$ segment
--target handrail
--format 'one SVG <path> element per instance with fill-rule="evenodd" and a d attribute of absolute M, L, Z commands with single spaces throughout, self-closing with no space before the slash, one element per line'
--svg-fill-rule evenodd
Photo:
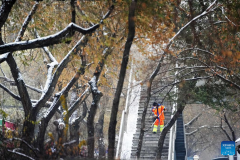
<path fill-rule="evenodd" d="M 176 123 L 171 127 L 170 132 L 169 143 L 168 156 L 168 160 L 174 160 L 175 147 L 175 143 L 174 142 L 176 141 L 174 141 L 176 137 Z M 176 105 L 174 102 L 172 110 L 171 114 L 172 112 L 171 119 L 173 116 L 173 114 L 175 110 Z"/>

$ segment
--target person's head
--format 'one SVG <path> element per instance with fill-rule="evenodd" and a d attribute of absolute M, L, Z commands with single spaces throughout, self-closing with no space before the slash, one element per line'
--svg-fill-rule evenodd
<path fill-rule="evenodd" d="M 157 107 L 158 105 L 158 103 L 157 102 L 153 102 L 153 106 Z"/>

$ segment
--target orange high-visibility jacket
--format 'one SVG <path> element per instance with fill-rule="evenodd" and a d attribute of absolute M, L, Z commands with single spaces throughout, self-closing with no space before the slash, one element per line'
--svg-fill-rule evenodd
<path fill-rule="evenodd" d="M 160 117 L 157 119 L 164 120 L 165 119 L 163 111 L 164 112 L 163 110 L 165 109 L 165 108 L 166 107 L 162 105 L 158 107 L 158 112 L 156 108 L 155 109 L 153 108 L 152 110 L 154 114 L 154 115 Z"/>

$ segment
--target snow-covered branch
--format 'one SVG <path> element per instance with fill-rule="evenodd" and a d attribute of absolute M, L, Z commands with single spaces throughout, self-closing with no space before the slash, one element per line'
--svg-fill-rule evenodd
<path fill-rule="evenodd" d="M 7 75 L 4 74 L 5 77 L 0 76 L 0 79 L 6 80 L 5 81 L 10 83 L 12 85 L 16 85 L 14 81 L 15 80 L 12 80 L 5 76 Z M 26 87 L 30 89 L 39 93 L 42 93 L 42 90 L 39 89 L 29 85 L 25 84 Z"/>
<path fill-rule="evenodd" d="M 27 41 L 18 42 L 10 43 L 4 45 L 0 45 L 0 54 L 6 53 L 7 52 L 11 52 L 21 50 L 31 49 L 38 48 L 55 44 L 62 43 L 63 39 L 64 38 L 72 31 L 77 31 L 83 34 L 91 33 L 92 32 L 96 30 L 99 26 L 99 24 L 93 26 L 87 29 L 82 28 L 79 26 L 73 23 L 70 23 L 67 27 L 58 33 L 48 36 Z"/>
<path fill-rule="evenodd" d="M 33 14 L 35 14 L 36 11 L 39 4 L 38 0 L 37 2 L 36 0 L 35 3 L 32 8 L 32 9 L 26 18 L 21 28 L 15 41 L 16 42 L 17 42 L 21 41 L 24 34 L 28 25 L 32 18 Z"/>
<path fill-rule="evenodd" d="M 7 19 L 9 14 L 11 11 L 12 6 L 13 6 L 16 1 L 17 0 L 10 0 L 6 1 L 2 1 L 2 6 L 1 4 L 0 11 L 1 11 L 0 14 L 0 28 L 2 28 L 2 27 L 5 23 Z"/>
<path fill-rule="evenodd" d="M 211 70 L 212 74 L 216 75 L 218 77 L 224 81 L 229 83 L 236 87 L 238 89 L 240 89 L 240 86 L 236 83 L 228 79 L 221 75 L 212 68 L 207 64 L 201 60 L 199 59 L 194 58 L 206 66 Z"/>
<path fill-rule="evenodd" d="M 221 9 L 222 13 L 227 20 L 232 24 L 235 26 L 240 26 L 238 25 L 237 25 L 229 19 L 225 13 L 225 11 L 223 7 L 221 7 Z"/>
<path fill-rule="evenodd" d="M 184 134 L 188 136 L 194 134 L 195 133 L 201 129 L 206 128 L 210 129 L 211 128 L 221 128 L 221 126 L 214 126 L 204 125 L 197 128 L 197 129 L 191 132 L 187 133 Z"/>
<path fill-rule="evenodd" d="M 0 56 L 0 63 L 4 62 L 7 58 L 9 54 L 10 53 L 6 53 L 1 55 Z"/>
<path fill-rule="evenodd" d="M 173 36 L 169 41 L 169 43 L 173 43 L 171 42 L 184 30 L 193 22 L 202 17 L 215 10 L 217 7 L 215 7 L 216 5 L 217 0 L 215 0 L 206 10 L 199 15 L 195 17 L 180 29 L 176 34 L 176 35 Z"/>
<path fill-rule="evenodd" d="M 8 51 L 0 53 L 1 54 L 7 55 L 7 59 L 6 60 L 11 70 L 12 75 L 17 86 L 18 90 L 24 110 L 24 111 L 27 116 L 30 111 L 32 106 L 32 105 L 25 83 L 19 70 L 16 62 L 12 54 L 6 52 L 10 52 L 12 51 Z M 31 11 L 28 15 L 23 24 L 21 27 L 21 29 L 19 32 L 18 36 L 15 41 L 14 43 L 20 43 L 21 40 L 26 30 L 28 25 L 32 18 L 32 17 L 36 10 L 38 5 L 38 2 L 36 2 Z M 3 44 L 0 46 L 4 46 L 7 44 Z"/>
<path fill-rule="evenodd" d="M 26 87 L 30 89 L 39 93 L 42 93 L 43 91 L 39 89 L 26 84 Z"/>
<path fill-rule="evenodd" d="M 183 50 L 178 54 L 178 56 L 182 53 L 186 51 L 192 50 L 195 51 L 200 51 L 210 54 L 210 55 L 215 56 L 214 54 L 206 50 L 199 48 L 187 48 Z"/>
<path fill-rule="evenodd" d="M 29 150 L 30 148 L 36 156 L 39 155 L 35 152 L 38 151 L 38 152 L 40 151 L 36 148 L 35 148 L 29 144 L 24 140 L 20 138 L 13 137 L 12 140 L 15 140 L 23 142 L 27 147 L 28 145 Z"/>
<path fill-rule="evenodd" d="M 35 159 L 27 155 L 22 153 L 15 150 L 11 151 L 13 150 L 9 150 L 7 151 L 18 155 L 31 160 L 35 160 Z"/>
<path fill-rule="evenodd" d="M 218 76 L 216 77 L 218 77 L 224 81 L 228 82 L 228 83 L 232 84 L 237 88 L 240 90 L 240 86 L 234 82 L 228 79 L 214 71 L 212 72 Z"/>
<path fill-rule="evenodd" d="M 91 93 L 90 89 L 90 85 L 81 95 L 73 104 L 70 108 L 69 106 L 68 112 L 70 116 L 79 106 L 79 104 L 83 103 L 90 94 Z"/>
<path fill-rule="evenodd" d="M 61 31 L 52 35 L 46 36 L 47 37 L 38 38 L 31 40 L 19 42 L 15 42 L 2 45 L 0 45 L 0 54 L 3 54 L 7 52 L 11 52 L 16 51 L 29 49 L 38 48 L 51 45 L 62 43 L 63 41 L 71 32 L 76 31 L 81 33 L 85 35 L 93 32 L 98 28 L 103 21 L 105 19 L 109 16 L 112 11 L 114 7 L 112 5 L 109 9 L 109 10 L 104 16 L 100 23 L 95 25 L 88 28 L 83 28 L 74 23 L 71 23 L 65 28 Z"/>
<path fill-rule="evenodd" d="M 190 121 L 183 126 L 187 127 L 189 126 L 198 119 L 202 114 L 202 112 L 200 113 L 196 116 Z"/>
<path fill-rule="evenodd" d="M 69 146 L 72 144 L 76 143 L 78 141 L 75 140 L 73 140 L 62 144 L 64 147 Z"/>
<path fill-rule="evenodd" d="M 1 88 L 5 91 L 11 96 L 15 99 L 21 101 L 21 98 L 17 95 L 10 91 L 10 90 L 0 83 L 0 88 Z"/>
<path fill-rule="evenodd" d="M 187 79 L 177 80 L 164 86 L 155 92 L 151 94 L 153 95 L 163 91 L 164 89 L 170 86 L 179 84 L 180 83 L 184 81 L 194 81 L 202 79 L 208 79 L 213 77 L 211 76 L 207 76 L 203 77 L 196 77 Z"/>
<path fill-rule="evenodd" d="M 70 125 L 73 125 L 78 124 L 86 117 L 88 109 L 85 101 L 83 101 L 83 108 L 82 115 L 75 119 L 73 119 L 70 123 Z"/>
<path fill-rule="evenodd" d="M 57 61 L 52 54 L 48 49 L 47 47 L 44 47 L 42 48 L 50 60 L 52 62 L 57 65 L 59 63 Z M 36 30 L 35 29 L 35 34 L 37 38 L 41 38 Z M 51 65 L 50 64 L 50 66 L 51 66 Z"/>
<path fill-rule="evenodd" d="M 44 92 L 39 101 L 36 105 L 37 109 L 38 111 L 48 99 L 51 95 L 52 94 L 57 83 L 58 79 L 60 76 L 63 70 L 71 59 L 72 59 L 72 54 L 76 54 L 77 52 L 76 48 L 85 40 L 83 39 L 87 36 L 83 36 L 78 42 L 69 52 L 60 63 L 55 71 L 53 76 L 51 75 L 51 71 L 48 71 L 48 74 L 44 89 Z"/>
<path fill-rule="evenodd" d="M 4 77 L 6 77 L 6 75 L 3 70 L 1 66 L 1 63 L 0 65 L 0 69 Z"/>

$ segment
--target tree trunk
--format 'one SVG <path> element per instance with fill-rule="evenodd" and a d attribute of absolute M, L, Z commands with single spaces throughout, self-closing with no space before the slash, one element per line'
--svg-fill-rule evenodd
<path fill-rule="evenodd" d="M 132 0 L 131 4 L 129 8 L 129 15 L 128 19 L 129 25 L 128 27 L 129 31 L 126 43 L 125 42 L 125 47 L 123 55 L 121 67 L 119 76 L 119 80 L 117 86 L 117 87 L 114 98 L 112 108 L 110 121 L 108 133 L 108 145 L 109 143 L 108 150 L 108 158 L 110 159 L 114 159 L 115 148 L 115 144 L 116 126 L 116 122 L 118 110 L 119 103 L 120 97 L 122 90 L 125 76 L 127 68 L 129 58 L 130 50 L 135 34 L 135 12 L 137 1 L 138 0 Z"/>
<path fill-rule="evenodd" d="M 106 48 L 107 49 L 106 52 L 103 53 L 103 57 L 102 58 L 99 62 L 95 70 L 93 78 L 89 81 L 89 86 L 90 84 L 93 99 L 90 110 L 88 115 L 87 122 L 88 138 L 87 142 L 88 150 L 88 157 L 90 158 L 94 158 L 94 121 L 95 116 L 99 101 L 103 94 L 98 90 L 97 82 L 102 71 L 106 59 L 111 52 L 112 54 L 112 49 Z"/>
<path fill-rule="evenodd" d="M 83 108 L 82 115 L 70 123 L 70 140 L 76 140 L 76 143 L 79 144 L 79 130 L 81 121 L 86 117 L 88 108 L 87 107 L 85 100 L 83 103 Z"/>
<path fill-rule="evenodd" d="M 98 118 L 98 123 L 96 125 L 96 130 L 98 141 L 99 155 L 99 159 L 104 159 L 105 157 L 105 146 L 104 141 L 103 130 L 104 118 L 105 112 L 103 109 L 100 113 L 99 120 Z"/>
<path fill-rule="evenodd" d="M 22 79 L 20 71 L 18 69 L 17 64 L 14 58 L 11 53 L 10 53 L 7 58 L 7 62 L 11 70 L 12 75 L 17 86 L 20 97 L 21 97 L 21 101 L 23 106 L 25 117 L 24 124 L 23 122 L 22 139 L 29 143 L 29 145 L 34 138 L 34 130 L 36 119 L 37 113 L 34 112 L 32 108 L 32 104 L 25 84 L 23 79 Z"/>
<path fill-rule="evenodd" d="M 88 153 L 88 157 L 90 158 L 94 158 L 94 151 L 95 147 L 94 142 L 94 120 L 97 108 L 99 102 L 101 97 L 102 97 L 102 93 L 97 89 L 97 81 L 95 75 L 89 83 L 91 87 L 93 99 L 90 109 L 89 114 L 87 120 L 88 140 L 87 138 Z"/>
<path fill-rule="evenodd" d="M 174 124 L 177 119 L 184 109 L 186 104 L 185 100 L 184 102 L 183 100 L 181 104 L 180 102 L 177 107 L 178 108 L 177 111 L 171 119 L 165 126 L 161 133 L 158 143 L 157 155 L 157 159 L 161 160 L 163 146 L 165 138 L 165 137 L 167 133 L 171 128 Z"/>
<path fill-rule="evenodd" d="M 43 156 L 44 149 L 44 140 L 45 140 L 44 138 L 46 130 L 47 127 L 50 120 L 60 105 L 60 99 L 59 101 L 57 97 L 52 103 L 54 104 L 50 107 L 49 111 L 50 110 L 47 115 L 48 116 L 44 116 L 41 120 L 39 127 L 39 131 L 37 141 L 37 147 L 38 147 L 40 151 L 40 155 L 41 153 Z"/>

